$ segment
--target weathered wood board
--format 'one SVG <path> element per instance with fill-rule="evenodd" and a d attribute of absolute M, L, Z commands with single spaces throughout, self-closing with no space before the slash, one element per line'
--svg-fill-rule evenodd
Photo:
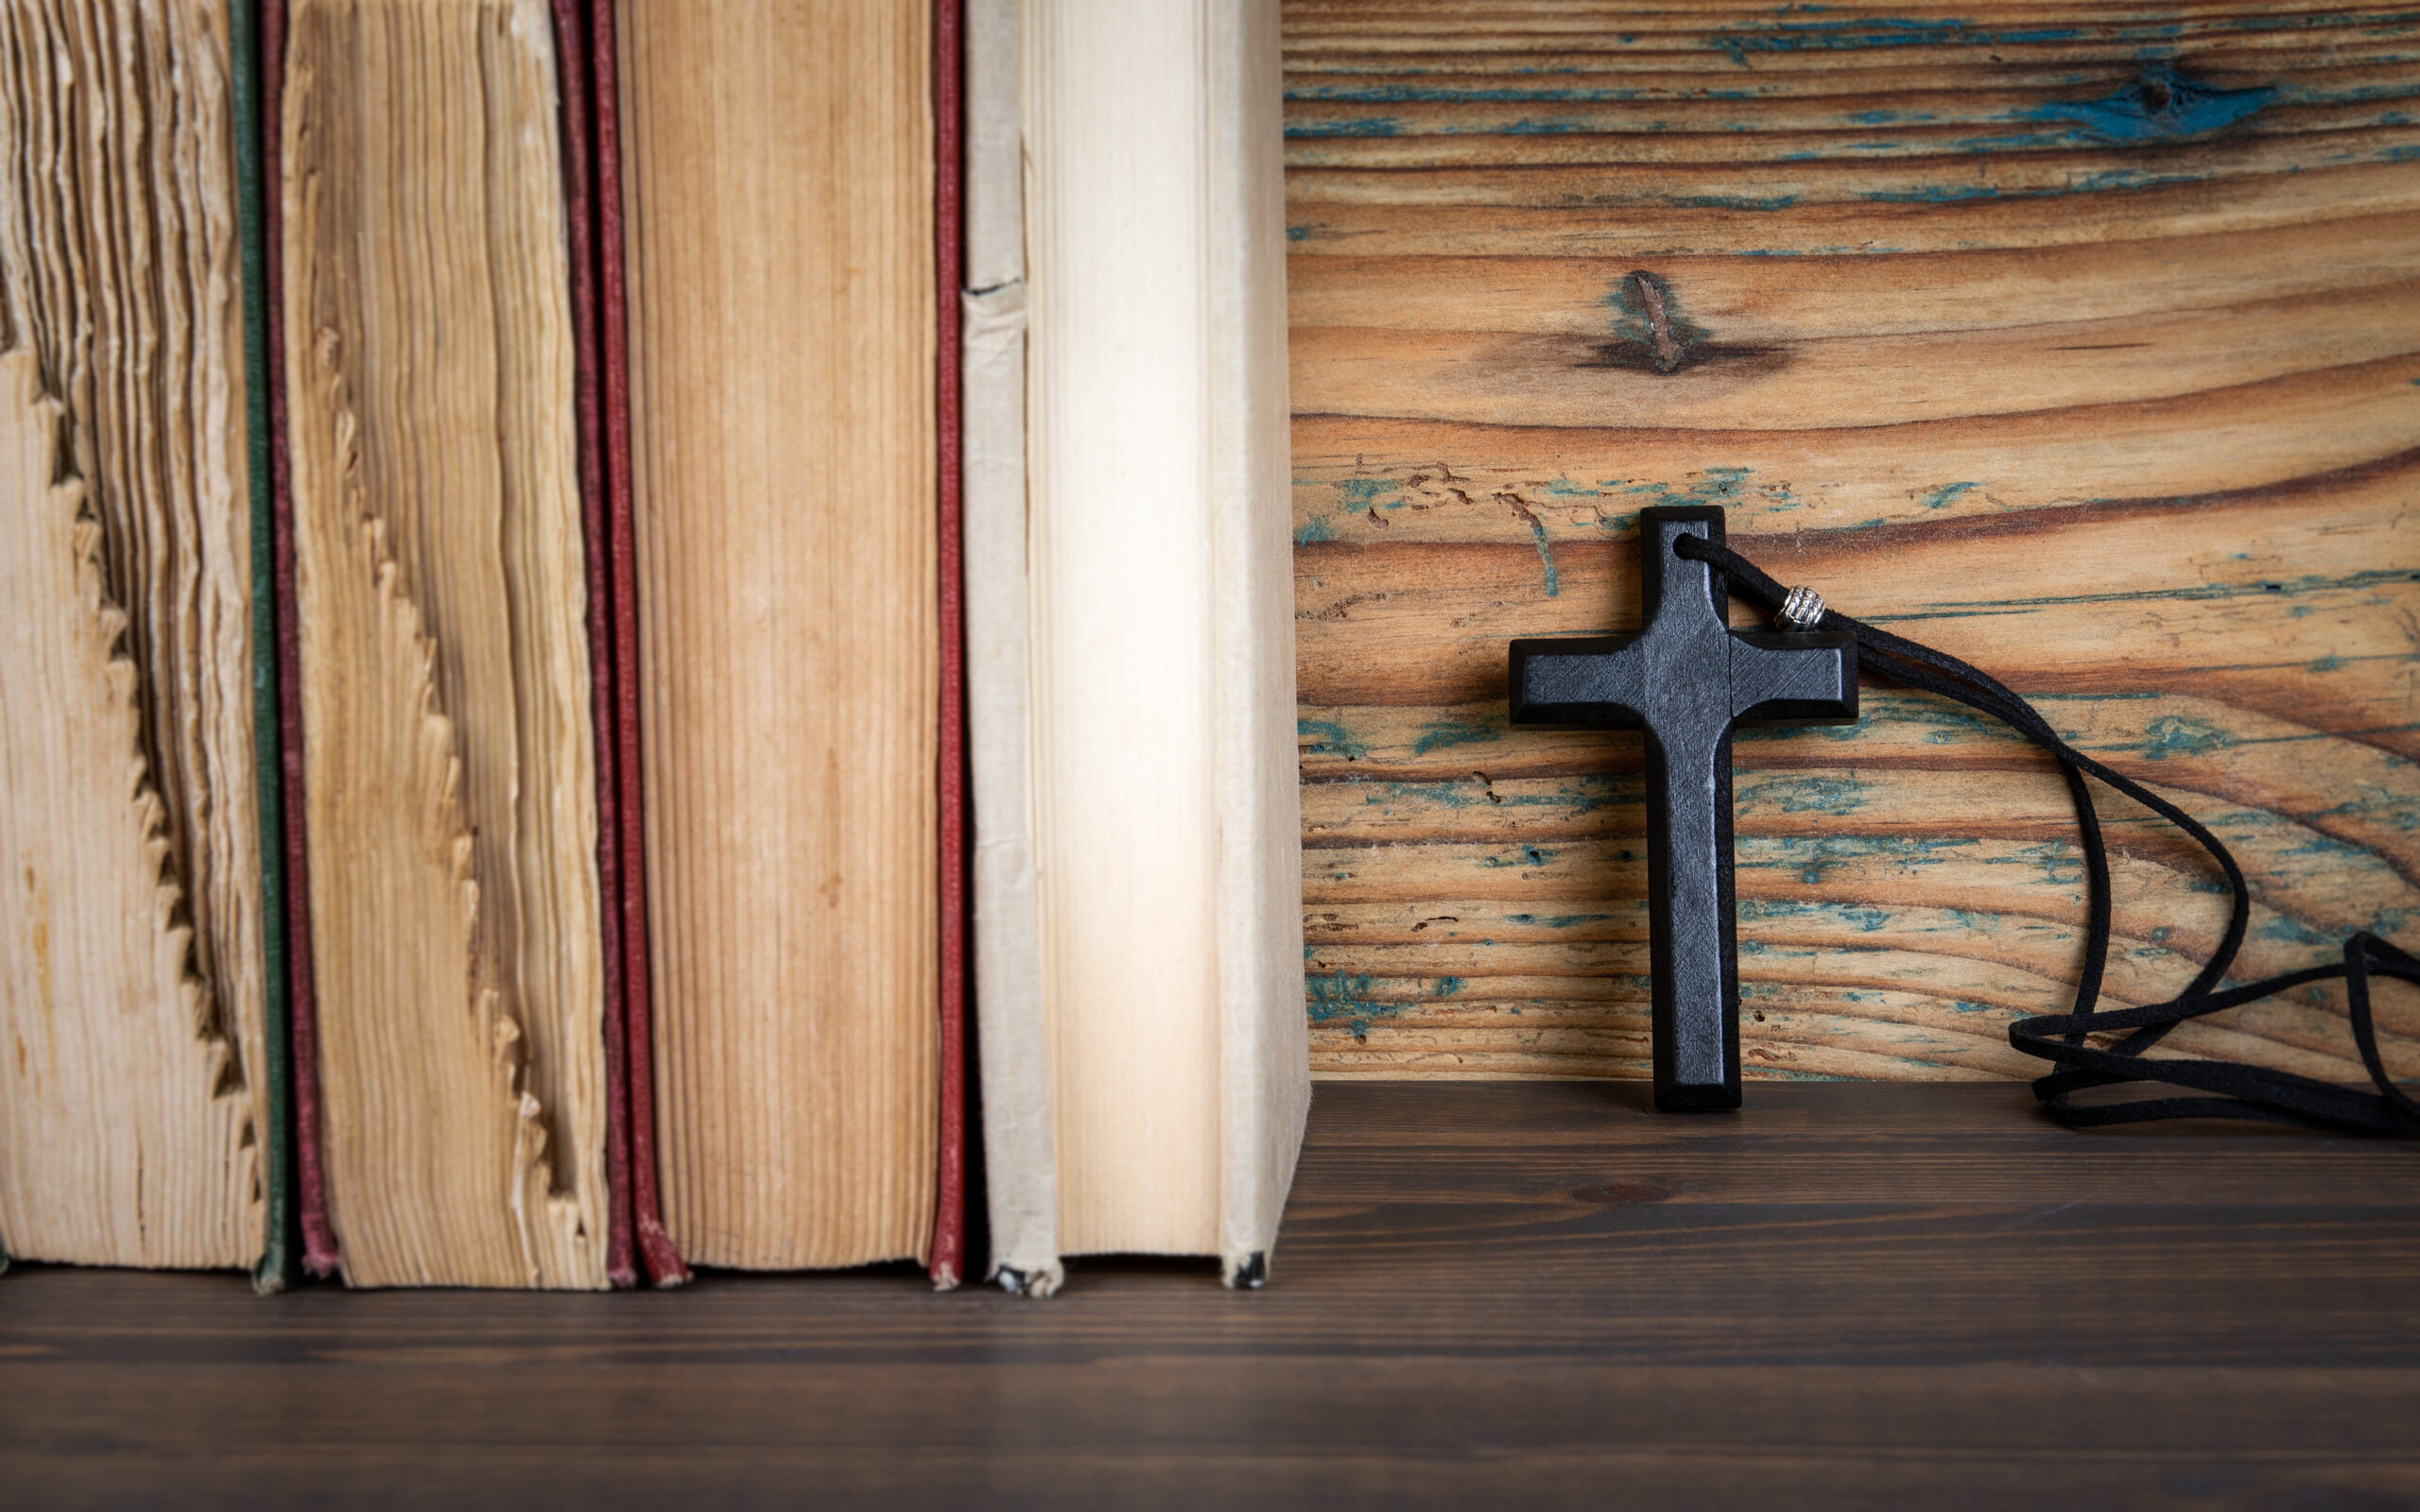
<path fill-rule="evenodd" d="M 2032 696 L 2069 739 L 2202 816 L 2238 850 L 2256 894 L 2243 976 L 2332 959 L 2355 928 L 2420 948 L 2420 9 L 2283 5 L 1687 8 L 1290 0 L 1286 9 L 1297 587 L 1308 995 L 1315 1068 L 1323 1075 L 1643 1075 L 1649 1049 L 1639 739 L 1506 729 L 1505 642 L 1636 626 L 1635 508 L 1644 504 L 1720 504 L 1736 547 L 1844 610 L 1976 662 Z M 1736 787 L 1744 1058 L 1750 1076 L 1946 1078 L 2035 1074 L 2004 1040 L 2010 1017 L 2064 1006 L 2083 950 L 2083 873 L 2063 783 L 2016 739 L 1935 698 L 1869 683 L 1859 728 L 1742 734 Z M 2224 925 L 2221 885 L 2182 835 L 2104 790 L 2118 888 L 2110 1000 L 2157 1001 L 2184 986 Z M 2173 1048 L 2359 1079 L 2339 991 L 2315 988 L 2178 1033 Z M 2388 991 L 2389 1063 L 2420 1074 L 2420 1001 Z M 1634 272 L 1666 289 L 1680 361 L 1660 368 Z"/>

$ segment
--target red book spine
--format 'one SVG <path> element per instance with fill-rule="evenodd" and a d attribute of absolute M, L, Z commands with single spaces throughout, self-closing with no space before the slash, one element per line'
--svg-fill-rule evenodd
<path fill-rule="evenodd" d="M 284 358 L 282 203 L 282 102 L 286 21 L 285 0 L 263 0 L 259 16 L 262 155 L 270 419 L 275 614 L 281 706 L 281 737 L 289 1005 L 294 1111 L 293 1136 L 304 1265 L 311 1275 L 326 1277 L 339 1269 L 339 1250 L 328 1219 L 321 1148 L 299 653 L 299 629 Z"/>
<path fill-rule="evenodd" d="M 934 80 L 936 174 L 937 359 L 940 686 L 938 780 L 940 842 L 940 1105 L 937 1203 L 929 1273 L 936 1287 L 952 1288 L 964 1277 L 966 1099 L 967 789 L 962 630 L 959 301 L 962 273 L 961 35 L 959 0 L 936 0 L 934 11 Z"/>
<path fill-rule="evenodd" d="M 590 12 L 595 109 L 598 250 L 601 280 L 602 393 L 614 636 L 616 764 L 625 1055 L 631 1205 L 638 1253 L 651 1284 L 678 1285 L 690 1276 L 662 1221 L 654 1127 L 639 681 L 637 576 L 631 467 L 624 220 L 618 130 L 618 76 L 613 0 L 594 0 Z"/>
<path fill-rule="evenodd" d="M 552 0 L 561 96 L 570 303 L 576 332 L 575 400 L 586 583 L 597 806 L 606 1091 L 606 1159 L 609 1217 L 607 1271 L 612 1286 L 628 1289 L 637 1283 L 631 1211 L 620 846 L 616 823 L 615 687 L 631 669 L 617 665 L 613 654 L 613 623 L 599 369 L 602 359 L 596 266 L 596 200 L 590 125 L 592 75 L 586 64 L 587 28 L 582 0 Z"/>

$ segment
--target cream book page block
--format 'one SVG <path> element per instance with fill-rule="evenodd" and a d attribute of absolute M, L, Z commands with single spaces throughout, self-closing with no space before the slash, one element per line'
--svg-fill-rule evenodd
<path fill-rule="evenodd" d="M 1027 264 L 1027 474 L 1033 833 L 1060 1250 L 1219 1254 L 1231 1280 L 1255 1280 L 1274 1233 L 1306 1108 L 1294 753 L 1276 8 L 1226 2 L 1130 8 L 1101 0 L 1031 0 L 1020 13 Z"/>
<path fill-rule="evenodd" d="M 573 408 L 573 357 L 554 43 L 543 0 L 298 0 L 290 6 L 284 128 L 286 363 L 323 1144 L 329 1211 L 351 1283 L 603 1287 L 607 1233 L 601 930 L 595 770 Z"/>
<path fill-rule="evenodd" d="M 658 1141 L 667 1229 L 690 1262 L 753 1268 L 840 1266 L 928 1254 L 934 1226 L 939 1132 L 937 312 L 929 9 L 831 0 L 622 0 L 620 31 L 646 803 Z"/>
<path fill-rule="evenodd" d="M 34 357 L 19 350 L 0 357 L 0 601 L 10 605 L 0 638 L 0 853 L 9 864 L 0 944 L 0 1017 L 7 1038 L 0 1078 L 0 1241 L 18 1258 L 155 1266 L 235 1265 L 256 1258 L 262 1238 L 261 1198 L 248 1098 L 216 1093 L 231 1065 L 226 1044 L 204 1034 L 215 1007 L 192 968 L 192 938 L 169 861 L 163 806 L 139 749 L 135 667 L 120 649 L 128 620 L 105 593 L 87 488 L 60 468 L 61 407 L 42 396 Z"/>
<path fill-rule="evenodd" d="M 267 1035 L 251 690 L 254 662 L 229 47 L 225 8 L 200 0 L 0 8 L 0 51 L 12 60 L 0 97 L 0 163 L 15 191 L 0 198 L 0 347 L 9 352 L 9 497 L 0 563 L 8 638 L 0 681 L 9 757 L 0 795 L 0 1245 L 24 1257 L 136 1265 L 248 1266 L 261 1255 Z"/>

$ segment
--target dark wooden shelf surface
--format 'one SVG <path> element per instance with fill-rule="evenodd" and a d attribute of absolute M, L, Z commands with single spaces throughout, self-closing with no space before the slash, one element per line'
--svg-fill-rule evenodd
<path fill-rule="evenodd" d="M 302 1292 L 257 1299 L 239 1278 L 22 1268 L 0 1280 L 0 1494 L 7 1505 L 1099 1505 L 1686 1503 L 2383 1507 L 2420 1503 L 2420 1148 L 2226 1125 L 2071 1134 L 2040 1121 L 2025 1090 L 2011 1086 L 1754 1085 L 1739 1116 L 1655 1116 L 1630 1084 L 1323 1084 L 1270 1288 L 1234 1295 L 1199 1262 L 1077 1262 L 1062 1297 L 1035 1302 L 977 1286 L 936 1297 L 910 1274 L 714 1278 L 670 1295 Z"/>

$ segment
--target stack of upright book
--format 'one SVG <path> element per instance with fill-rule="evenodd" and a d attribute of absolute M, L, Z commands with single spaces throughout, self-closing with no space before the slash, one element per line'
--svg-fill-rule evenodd
<path fill-rule="evenodd" d="M 593 1288 L 683 1280 L 690 1265 L 780 1270 L 915 1260 L 944 1286 L 969 1273 L 969 1189 L 983 1191 L 990 1249 L 972 1267 L 1037 1295 L 1059 1286 L 1064 1254 L 1217 1255 L 1231 1284 L 1264 1275 L 1308 1102 L 1301 971 L 1276 14 L 1268 0 L 978 0 L 869 5 L 832 0 L 88 0 L 0 12 L 0 157 L 17 189 L 0 207 L 0 1246 L 26 1261 L 339 1274 L 352 1284 Z"/>

